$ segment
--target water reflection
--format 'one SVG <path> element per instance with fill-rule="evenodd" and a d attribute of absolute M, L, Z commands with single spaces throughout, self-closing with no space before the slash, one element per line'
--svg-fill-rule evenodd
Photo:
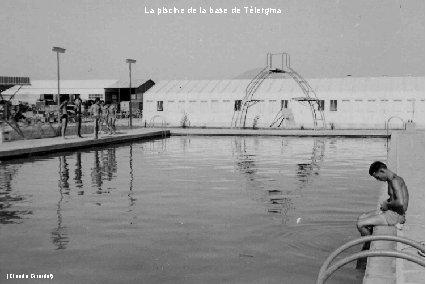
<path fill-rule="evenodd" d="M 136 199 L 137 200 L 134 196 L 133 189 L 133 182 L 134 178 L 133 169 L 133 144 L 130 144 L 129 147 L 129 167 L 130 171 L 129 190 L 129 195 L 128 193 L 129 201 L 129 212 L 133 211 L 132 210 L 132 208 L 135 204 Z"/>
<path fill-rule="evenodd" d="M 62 213 L 63 209 L 62 208 L 65 196 L 70 196 L 71 189 L 69 181 L 70 177 L 70 172 L 68 159 L 70 156 L 63 155 L 58 157 L 59 165 L 59 177 L 58 181 L 59 195 L 59 199 L 56 205 L 57 219 L 57 224 L 55 228 L 51 233 L 51 239 L 57 249 L 66 249 L 69 240 L 66 226 L 64 224 Z M 96 188 L 96 193 L 100 194 L 105 193 L 103 186 L 104 180 L 110 181 L 114 178 L 117 171 L 116 151 L 115 147 L 102 150 L 97 150 L 93 151 L 93 165 L 90 176 L 91 178 L 92 186 Z M 76 152 L 75 157 L 75 163 L 74 176 L 75 186 L 77 190 L 77 195 L 84 195 L 82 161 L 82 152 Z"/>
<path fill-rule="evenodd" d="M 75 178 L 74 176 L 75 183 L 77 190 L 77 194 L 80 195 L 84 195 L 84 191 L 82 177 L 83 177 L 81 161 L 81 152 L 77 152 L 76 154 L 75 173 Z"/>
<path fill-rule="evenodd" d="M 181 139 L 183 148 L 183 153 L 186 153 L 187 152 L 187 148 L 189 148 L 191 143 L 191 141 L 190 136 L 186 136 Z"/>
<path fill-rule="evenodd" d="M 108 157 L 107 162 L 106 173 L 108 182 L 109 181 L 111 181 L 117 172 L 116 150 L 115 148 L 114 148 L 110 148 L 106 150 L 107 152 L 107 157 Z"/>
<path fill-rule="evenodd" d="M 92 169 L 91 168 L 91 173 L 92 187 L 94 187 L 98 190 L 96 192 L 100 194 L 102 193 L 102 182 L 103 184 L 102 175 L 102 166 L 101 168 L 99 153 L 101 151 L 95 150 L 93 153 L 94 157 L 93 159 L 94 163 Z"/>
<path fill-rule="evenodd" d="M 59 187 L 62 193 L 63 190 L 65 195 L 66 194 L 69 195 L 69 189 L 70 191 L 69 182 L 69 169 L 66 156 L 60 156 L 59 159 L 59 177 L 60 175 L 59 183 Z"/>
<path fill-rule="evenodd" d="M 267 182 L 272 181 L 273 184 L 276 181 L 269 175 L 259 175 L 260 170 L 257 164 L 255 154 L 251 154 L 251 150 L 248 150 L 248 147 L 244 138 L 236 138 L 234 141 L 233 153 L 236 157 L 236 168 L 248 178 L 247 191 L 252 194 L 251 199 L 261 202 L 266 206 L 265 210 L 267 214 L 280 219 L 283 224 L 289 221 L 288 212 L 294 209 L 292 198 L 284 194 L 283 190 L 277 189 L 271 189 Z M 260 146 L 259 141 L 255 138 L 253 152 L 256 152 Z M 283 148 L 287 146 L 287 143 L 282 143 L 281 146 Z M 281 149 L 281 153 L 283 153 L 284 149 Z"/>
<path fill-rule="evenodd" d="M 237 169 L 248 177 L 250 181 L 255 181 L 255 175 L 257 171 L 255 160 L 255 156 L 256 155 L 247 153 L 247 149 L 246 140 L 237 138 L 234 141 L 234 154 L 236 154 L 237 161 L 236 162 Z"/>
<path fill-rule="evenodd" d="M 309 163 L 301 163 L 297 164 L 296 175 L 300 182 L 299 189 L 303 189 L 307 184 L 310 180 L 311 176 L 315 176 L 319 175 L 320 169 L 320 162 L 322 162 L 324 157 L 325 145 L 325 140 L 320 138 L 315 138 Z"/>
<path fill-rule="evenodd" d="M 296 193 L 304 189 L 314 176 L 318 176 L 320 172 L 320 165 L 324 158 L 325 146 L 325 139 L 321 138 L 315 138 L 312 148 L 306 159 L 309 162 L 296 164 L 296 176 L 297 182 L 294 186 L 290 182 L 293 174 L 287 175 L 274 176 L 274 169 L 276 170 L 277 166 L 270 167 L 264 166 L 254 153 L 261 150 L 257 139 L 254 140 L 253 149 L 249 149 L 245 138 L 238 138 L 233 141 L 233 154 L 236 158 L 236 169 L 248 178 L 247 190 L 251 195 L 251 199 L 263 202 L 266 206 L 266 212 L 271 215 L 280 216 L 283 223 L 287 223 L 289 212 L 294 209 L 293 200 L 300 196 Z M 289 145 L 288 139 L 281 140 L 281 149 L 276 154 L 285 157 L 293 154 L 286 149 Z M 278 179 L 283 181 L 280 189 L 272 188 Z M 285 167 L 284 164 L 277 167 Z M 284 173 L 287 170 L 283 169 Z"/>
<path fill-rule="evenodd" d="M 139 144 L 138 147 L 144 149 L 148 150 L 153 153 L 158 152 L 156 153 L 161 153 L 166 151 L 167 149 L 167 139 L 160 139 L 158 140 L 153 140 L 147 141 L 142 144 Z M 184 151 L 185 153 L 186 148 L 184 144 Z M 186 143 L 186 141 L 183 142 Z"/>
<path fill-rule="evenodd" d="M 93 150 L 93 166 L 91 169 L 91 183 L 92 187 L 96 188 L 96 193 L 101 194 L 108 193 L 110 192 L 103 187 L 104 181 L 112 181 L 116 176 L 118 165 L 117 167 L 116 152 L 116 148 L 111 148 L 100 150 Z"/>
<path fill-rule="evenodd" d="M 63 225 L 62 209 L 62 205 L 64 197 L 64 194 L 69 195 L 69 170 L 66 156 L 59 156 L 59 179 L 58 183 L 59 189 L 59 194 L 60 196 L 57 205 L 57 225 L 55 229 L 51 233 L 51 239 L 53 243 L 56 247 L 56 249 L 66 249 L 67 245 L 69 241 L 66 226 Z"/>
<path fill-rule="evenodd" d="M 0 224 L 11 224 L 20 223 L 21 219 L 26 215 L 34 214 L 29 210 L 16 210 L 12 207 L 19 202 L 25 201 L 24 197 L 15 193 L 12 193 L 12 183 L 14 178 L 18 171 L 19 167 L 18 165 L 10 164 L 0 164 Z"/>

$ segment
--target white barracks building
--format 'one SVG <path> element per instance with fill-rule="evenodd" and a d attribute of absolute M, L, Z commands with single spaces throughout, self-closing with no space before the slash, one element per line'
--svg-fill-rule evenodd
<path fill-rule="evenodd" d="M 322 112 L 323 119 L 316 121 L 321 127 L 340 129 L 385 129 L 388 120 L 391 128 L 403 128 L 405 123 L 411 121 L 415 122 L 417 128 L 424 129 L 425 121 L 425 77 L 355 77 L 312 79 L 307 80 L 311 88 L 315 91 L 318 102 L 313 103 L 303 99 L 305 95 L 302 89 L 293 78 L 265 79 L 256 88 L 246 107 L 246 114 L 243 115 L 246 90 L 252 80 L 182 80 L 160 81 L 143 95 L 144 109 L 143 113 L 144 119 L 148 125 L 160 125 L 164 122 L 167 126 L 222 127 L 241 126 L 241 117 L 245 117 L 245 127 L 278 127 L 286 129 L 314 129 L 314 112 L 318 113 Z M 239 123 L 235 123 L 236 119 L 240 119 Z M 310 104 L 315 106 L 313 111 Z"/>

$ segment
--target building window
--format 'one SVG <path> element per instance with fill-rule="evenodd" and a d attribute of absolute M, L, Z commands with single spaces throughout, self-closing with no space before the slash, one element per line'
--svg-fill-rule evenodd
<path fill-rule="evenodd" d="M 52 94 L 45 94 L 41 95 L 41 100 L 52 100 L 53 102 L 54 98 L 54 95 Z"/>
<path fill-rule="evenodd" d="M 287 109 L 288 107 L 288 100 L 281 100 L 281 109 Z"/>
<path fill-rule="evenodd" d="M 318 110 L 320 111 L 324 111 L 324 100 L 319 100 L 317 101 L 318 105 Z"/>
<path fill-rule="evenodd" d="M 337 111 L 337 100 L 330 100 L 330 111 Z"/>
<path fill-rule="evenodd" d="M 241 110 L 241 106 L 242 102 L 241 100 L 235 100 L 234 109 L 234 111 L 239 111 Z"/>
<path fill-rule="evenodd" d="M 163 111 L 163 101 L 157 101 L 157 111 Z"/>
<path fill-rule="evenodd" d="M 101 94 L 89 94 L 89 100 L 95 100 L 97 98 L 102 99 L 103 97 L 103 95 Z"/>

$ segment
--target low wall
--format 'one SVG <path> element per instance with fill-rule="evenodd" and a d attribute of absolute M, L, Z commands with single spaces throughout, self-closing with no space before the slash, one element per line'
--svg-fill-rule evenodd
<path fill-rule="evenodd" d="M 24 125 L 20 124 L 19 129 L 25 137 L 23 137 L 15 130 L 8 126 L 3 127 L 3 136 L 5 141 L 12 141 L 28 139 L 36 139 L 57 137 L 61 135 L 61 123 L 43 123 L 39 122 L 32 125 Z M 94 134 L 94 129 L 93 122 L 89 121 L 87 122 L 83 122 L 81 126 L 81 134 Z M 77 135 L 76 123 L 68 123 L 66 131 L 66 136 Z M 116 125 L 117 130 L 121 130 L 130 128 L 126 125 Z M 104 126 L 103 131 L 107 128 Z"/>

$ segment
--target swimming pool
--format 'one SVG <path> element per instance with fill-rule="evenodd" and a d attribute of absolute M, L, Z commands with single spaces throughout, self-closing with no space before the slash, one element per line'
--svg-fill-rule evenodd
<path fill-rule="evenodd" d="M 331 251 L 347 241 L 359 237 L 354 223 L 360 213 L 375 208 L 382 184 L 369 177 L 368 168 L 371 161 L 386 159 L 386 139 L 255 137 L 212 137 L 180 136 L 167 139 L 89 149 L 79 152 L 61 153 L 0 163 L 0 278 L 8 273 L 21 274 L 54 274 L 53 283 L 314 283 L 320 266 Z M 362 272 L 355 270 L 354 263 L 340 270 L 328 283 L 362 283 Z"/>

